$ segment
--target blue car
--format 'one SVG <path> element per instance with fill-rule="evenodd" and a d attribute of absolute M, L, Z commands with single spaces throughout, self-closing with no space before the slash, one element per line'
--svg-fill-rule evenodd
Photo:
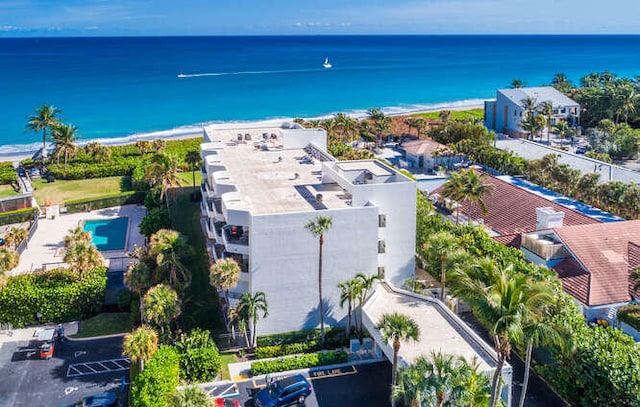
<path fill-rule="evenodd" d="M 295 404 L 304 404 L 305 400 L 312 392 L 312 387 L 305 377 L 300 374 L 286 377 L 273 382 L 270 385 L 259 391 L 254 395 L 254 402 L 257 407 L 278 407 L 287 406 Z"/>

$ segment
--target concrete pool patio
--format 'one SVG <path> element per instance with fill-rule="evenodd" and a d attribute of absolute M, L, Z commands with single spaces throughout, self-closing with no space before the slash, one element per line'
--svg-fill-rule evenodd
<path fill-rule="evenodd" d="M 62 214 L 54 219 L 40 218 L 36 232 L 30 240 L 26 249 L 21 256 L 18 266 L 11 271 L 10 275 L 15 275 L 27 273 L 41 269 L 43 265 L 63 262 L 63 240 L 69 230 L 78 226 L 82 221 L 91 220 L 112 219 L 120 217 L 129 217 L 128 232 L 125 250 L 102 252 L 103 256 L 111 268 L 123 268 L 123 257 L 136 246 L 144 246 L 145 238 L 140 232 L 138 226 L 146 214 L 146 208 L 141 205 L 126 205 L 124 206 L 107 208 L 93 211 L 71 214 Z"/>

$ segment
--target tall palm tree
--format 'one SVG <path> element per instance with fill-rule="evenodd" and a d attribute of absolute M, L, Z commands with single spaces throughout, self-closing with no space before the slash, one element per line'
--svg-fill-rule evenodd
<path fill-rule="evenodd" d="M 427 122 L 424 118 L 420 117 L 415 120 L 414 125 L 417 131 L 417 135 L 418 139 L 420 138 L 421 130 L 425 128 L 427 126 Z"/>
<path fill-rule="evenodd" d="M 200 154 L 197 150 L 191 150 L 186 153 L 185 158 L 185 163 L 189 164 L 192 172 L 193 192 L 193 198 L 195 200 L 196 194 L 195 171 L 202 160 Z"/>
<path fill-rule="evenodd" d="M 426 380 L 426 386 L 435 397 L 435 406 L 439 407 L 443 407 L 446 399 L 448 398 L 455 384 L 457 365 L 457 360 L 451 355 L 445 354 L 441 352 L 431 352 L 429 359 L 420 356 L 415 363 L 421 370 L 425 372 Z"/>
<path fill-rule="evenodd" d="M 472 169 L 461 169 L 459 172 L 463 187 L 461 193 L 462 201 L 468 203 L 470 215 L 473 211 L 473 207 L 477 204 L 481 209 L 485 217 L 487 214 L 487 208 L 484 202 L 483 197 L 488 194 L 491 194 L 495 186 L 486 182 L 488 178 L 486 174 L 480 174 Z"/>
<path fill-rule="evenodd" d="M 54 127 L 58 123 L 59 119 L 57 115 L 61 114 L 61 110 L 52 105 L 43 104 L 40 108 L 37 108 L 34 115 L 28 116 L 28 122 L 27 120 L 26 130 L 34 132 L 43 131 L 43 150 L 42 155 L 45 159 L 47 154 L 46 147 L 47 129 Z"/>
<path fill-rule="evenodd" d="M 162 229 L 151 236 L 150 243 L 149 254 L 156 259 L 157 267 L 157 272 L 162 274 L 162 278 L 159 278 L 160 281 L 168 281 L 171 286 L 177 283 L 188 283 L 190 279 L 190 274 L 184 263 L 185 260 L 189 253 L 189 247 L 180 233 L 174 230 L 166 229 Z"/>
<path fill-rule="evenodd" d="M 348 338 L 350 337 L 352 322 L 353 305 L 358 298 L 361 292 L 361 283 L 357 278 L 353 278 L 338 284 L 338 289 L 339 287 L 341 291 L 340 298 L 340 307 L 344 307 L 345 303 L 348 305 L 348 316 L 347 331 L 346 333 Z"/>
<path fill-rule="evenodd" d="M 518 407 L 524 407 L 529 381 L 532 353 L 534 347 L 538 347 L 542 345 L 553 344 L 561 346 L 566 346 L 569 333 L 562 327 L 549 321 L 545 316 L 540 314 L 538 310 L 529 310 L 530 312 L 523 328 L 526 346 L 526 356 L 522 390 Z M 550 303 L 552 303 L 554 296 L 551 290 L 545 287 Z"/>
<path fill-rule="evenodd" d="M 424 371 L 419 367 L 414 364 L 399 369 L 397 377 L 397 384 L 392 389 L 392 398 L 395 400 L 401 400 L 404 406 L 413 407 L 418 407 L 428 402 L 428 390 L 426 387 L 426 376 Z"/>
<path fill-rule="evenodd" d="M 196 385 L 184 387 L 176 392 L 172 397 L 170 407 L 211 407 L 213 406 L 211 398 L 201 389 Z"/>
<path fill-rule="evenodd" d="M 547 124 L 547 120 L 546 116 L 542 114 L 537 114 L 539 115 L 535 115 L 534 119 L 537 125 L 539 133 L 540 143 L 542 139 L 542 134 L 543 130 Z"/>
<path fill-rule="evenodd" d="M 229 289 L 236 286 L 240 279 L 241 268 L 233 258 L 226 258 L 218 261 L 210 267 L 210 272 L 209 276 L 211 285 L 218 287 L 226 292 L 227 304 L 229 300 Z"/>
<path fill-rule="evenodd" d="M 535 116 L 531 114 L 524 116 L 520 123 L 520 127 L 527 133 L 527 140 L 531 139 L 540 131 L 540 127 L 538 122 Z"/>
<path fill-rule="evenodd" d="M 69 248 L 78 242 L 85 242 L 90 243 L 92 240 L 91 233 L 83 230 L 82 226 L 78 226 L 75 228 L 68 230 L 68 234 L 65 236 L 63 240 L 65 248 Z"/>
<path fill-rule="evenodd" d="M 152 187 L 159 185 L 161 189 L 161 194 L 160 198 L 164 199 L 170 189 L 181 185 L 177 160 L 174 156 L 163 153 L 156 153 L 151 159 L 150 163 L 146 168 L 144 178 L 149 184 Z"/>
<path fill-rule="evenodd" d="M 59 163 L 60 157 L 64 157 L 64 165 L 66 170 L 68 158 L 74 156 L 79 147 L 75 144 L 77 137 L 77 127 L 71 124 L 61 124 L 53 127 L 52 130 L 52 134 L 55 144 L 55 149 L 54 153 Z"/>
<path fill-rule="evenodd" d="M 516 78 L 511 81 L 510 87 L 515 89 L 516 88 L 521 88 L 526 86 L 526 84 L 523 80 L 519 79 Z"/>
<path fill-rule="evenodd" d="M 249 293 L 243 293 L 240 299 L 237 312 L 243 320 L 248 321 L 251 325 L 251 347 L 255 349 L 257 334 L 257 322 L 260 317 L 259 314 L 262 313 L 262 318 L 266 318 L 268 315 L 268 305 L 265 292 L 257 292 L 252 295 Z"/>
<path fill-rule="evenodd" d="M 145 362 L 149 360 L 157 350 L 158 342 L 158 338 L 156 332 L 150 327 L 144 325 L 139 327 L 129 334 L 125 335 L 123 346 L 123 355 L 130 358 L 132 362 L 139 362 L 139 372 L 144 371 Z"/>
<path fill-rule="evenodd" d="M 465 407 L 472 407 L 476 406 L 481 407 L 488 405 L 491 395 L 491 389 L 488 377 L 484 373 L 480 371 L 480 363 L 475 355 L 470 363 L 464 357 L 460 357 L 461 367 L 456 373 L 456 384 L 451 392 L 451 399 L 455 402 L 451 405 L 457 405 Z"/>
<path fill-rule="evenodd" d="M 552 124 L 553 108 L 553 103 L 550 101 L 542 101 L 538 106 L 539 112 L 546 117 L 547 133 L 547 141 L 550 146 L 550 137 Z"/>
<path fill-rule="evenodd" d="M 160 284 L 149 289 L 143 298 L 144 319 L 158 327 L 163 335 L 170 333 L 170 325 L 173 320 L 178 317 L 181 312 L 180 302 L 176 291 L 169 286 L 164 284 Z"/>
<path fill-rule="evenodd" d="M 4 239 L 6 244 L 16 249 L 21 242 L 27 238 L 28 234 L 27 229 L 15 226 L 10 228 L 5 235 Z"/>
<path fill-rule="evenodd" d="M 332 218 L 325 216 L 318 216 L 314 219 L 309 221 L 304 227 L 315 237 L 318 238 L 319 245 L 318 268 L 318 287 L 319 309 L 321 336 L 321 342 L 324 347 L 325 334 L 324 327 L 324 315 L 322 291 L 322 273 L 323 255 L 324 235 L 332 226 Z"/>
<path fill-rule="evenodd" d="M 398 355 L 402 341 L 407 341 L 409 340 L 418 341 L 420 335 L 420 331 L 418 325 L 411 317 L 396 312 L 392 313 L 383 314 L 381 319 L 377 326 L 386 342 L 391 339 L 394 353 L 393 357 L 392 376 L 392 384 L 394 387 L 397 383 Z"/>
<path fill-rule="evenodd" d="M 569 130 L 570 132 L 569 126 L 566 121 L 562 120 L 559 120 L 553 127 L 554 132 L 558 135 L 562 143 L 563 139 L 564 140 L 565 136 L 569 134 Z"/>
<path fill-rule="evenodd" d="M 454 172 L 447 181 L 444 185 L 442 192 L 442 196 L 455 202 L 456 204 L 456 225 L 460 224 L 459 223 L 459 216 L 461 208 L 460 204 L 463 199 L 464 181 L 460 173 L 461 172 Z"/>
<path fill-rule="evenodd" d="M 110 159 L 112 155 L 112 152 L 110 148 L 101 144 L 97 142 L 90 142 L 84 146 L 84 149 L 87 154 L 92 157 L 95 162 L 102 162 Z"/>
<path fill-rule="evenodd" d="M 456 270 L 451 286 L 453 292 L 475 309 L 480 319 L 489 325 L 489 332 L 494 342 L 494 347 L 497 354 L 497 364 L 492 380 L 492 393 L 489 405 L 493 407 L 497 401 L 500 390 L 500 380 L 504 363 L 508 357 L 512 348 L 512 343 L 523 338 L 523 329 L 528 313 L 549 301 L 546 288 L 540 283 L 530 281 L 527 277 L 519 273 L 515 273 L 511 264 L 504 266 L 498 265 L 494 260 L 481 261 L 477 266 L 464 269 Z"/>
<path fill-rule="evenodd" d="M 360 292 L 358 296 L 358 305 L 361 309 L 368 298 L 369 292 L 374 286 L 377 281 L 381 280 L 381 277 L 378 275 L 370 275 L 368 276 L 362 273 L 357 273 L 355 278 L 359 283 L 360 288 Z M 359 332 L 360 330 L 361 334 L 363 329 L 362 324 L 362 320 L 360 320 Z"/>
<path fill-rule="evenodd" d="M 455 260 L 463 258 L 466 253 L 466 251 L 460 247 L 458 240 L 454 235 L 446 231 L 441 231 L 430 236 L 423 245 L 421 254 L 434 271 L 437 266 L 440 270 L 440 282 L 441 286 L 440 295 L 440 300 L 444 301 L 446 290 L 446 278 L 447 266 Z"/>
<path fill-rule="evenodd" d="M 83 241 L 77 241 L 65 250 L 63 261 L 69 264 L 72 271 L 77 272 L 81 281 L 85 272 L 101 266 L 104 264 L 104 258 L 94 245 L 89 242 Z"/>
<path fill-rule="evenodd" d="M 146 262 L 130 263 L 127 271 L 124 276 L 125 285 L 133 292 L 138 294 L 139 299 L 140 317 L 143 323 L 144 322 L 143 301 L 143 295 L 152 285 L 152 273 Z"/>

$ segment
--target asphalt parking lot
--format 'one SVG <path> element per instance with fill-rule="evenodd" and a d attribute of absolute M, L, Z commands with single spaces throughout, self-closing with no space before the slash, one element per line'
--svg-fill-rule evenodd
<path fill-rule="evenodd" d="M 122 358 L 122 336 L 102 339 L 57 342 L 53 356 L 50 360 L 40 360 L 35 349 L 35 342 L 28 340 L 20 340 L 13 342 L 4 342 L 0 348 L 0 406 L 58 406 L 59 404 L 75 402 L 86 396 L 111 390 L 120 390 L 123 376 L 128 376 L 128 361 Z M 103 363 L 88 363 L 97 361 L 111 361 Z"/>
<path fill-rule="evenodd" d="M 312 394 L 306 399 L 305 407 L 333 407 L 337 406 L 344 407 L 358 407 L 362 406 L 373 407 L 390 407 L 391 364 L 387 362 L 378 362 L 376 363 L 344 367 L 339 369 L 313 369 L 303 376 L 310 378 L 313 389 Z M 266 386 L 264 380 L 249 380 L 238 383 L 238 390 L 241 395 L 237 398 L 242 406 L 249 407 L 255 406 L 248 396 L 247 388 Z M 274 374 L 274 379 L 277 380 L 279 374 Z"/>

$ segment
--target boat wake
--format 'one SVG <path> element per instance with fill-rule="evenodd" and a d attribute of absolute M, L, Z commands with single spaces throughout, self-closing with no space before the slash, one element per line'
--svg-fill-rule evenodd
<path fill-rule="evenodd" d="M 319 72 L 327 70 L 325 69 L 293 69 L 289 70 L 274 70 L 252 71 L 223 72 L 206 73 L 186 74 L 181 74 L 183 73 L 177 75 L 178 78 L 194 78 L 199 77 L 220 76 L 243 75 L 252 75 L 275 74 L 298 73 Z"/>

